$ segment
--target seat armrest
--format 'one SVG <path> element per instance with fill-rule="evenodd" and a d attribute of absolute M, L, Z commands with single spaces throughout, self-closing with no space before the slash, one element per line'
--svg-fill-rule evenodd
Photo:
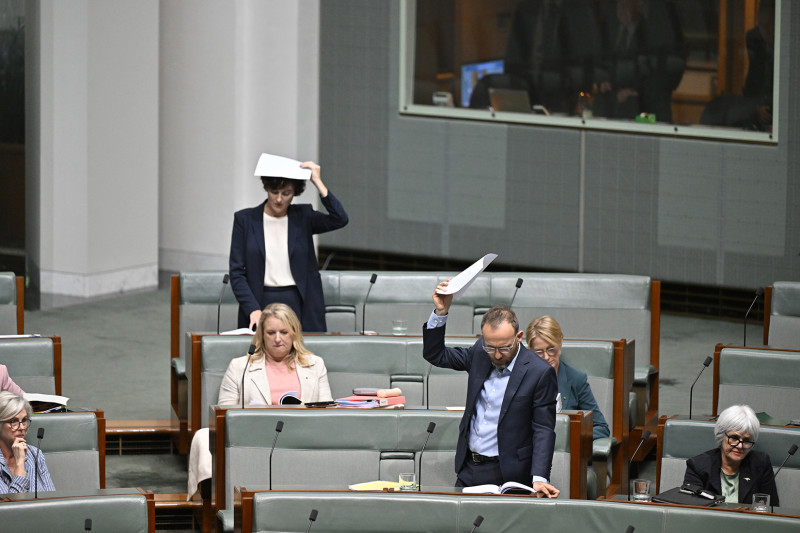
<path fill-rule="evenodd" d="M 186 369 L 185 362 L 182 358 L 178 357 L 170 359 L 170 364 L 173 371 L 178 377 L 186 377 Z"/>
<path fill-rule="evenodd" d="M 606 437 L 593 440 L 592 452 L 593 460 L 606 460 L 611 454 L 613 448 L 619 444 L 615 437 Z"/>

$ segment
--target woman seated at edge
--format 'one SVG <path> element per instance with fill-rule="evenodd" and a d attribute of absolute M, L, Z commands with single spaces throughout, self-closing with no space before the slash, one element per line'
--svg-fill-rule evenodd
<path fill-rule="evenodd" d="M 260 316 L 254 339 L 256 349 L 247 368 L 244 383 L 244 405 L 279 405 L 281 396 L 292 391 L 304 403 L 332 400 L 325 364 L 321 358 L 313 354 L 305 348 L 299 318 L 287 304 L 273 303 L 264 308 Z M 246 355 L 232 360 L 225 373 L 219 391 L 218 406 L 236 406 L 242 403 L 242 384 L 248 359 Z"/>
<path fill-rule="evenodd" d="M 2 391 L 0 395 L 0 440 L 0 494 L 32 492 L 37 485 L 39 491 L 56 491 L 46 465 L 44 455 L 35 447 L 26 443 L 25 436 L 30 425 L 33 412 L 30 403 L 19 395 L 8 391 Z M 38 485 L 36 480 L 38 466 Z"/>
<path fill-rule="evenodd" d="M 242 406 L 242 380 L 247 366 L 244 382 L 244 406 L 278 405 L 283 394 L 294 392 L 303 403 L 332 400 L 324 360 L 305 349 L 299 318 L 287 304 L 273 303 L 264 308 L 260 315 L 253 343 L 257 346 L 248 366 L 248 354 L 234 359 L 229 364 L 219 389 L 218 406 Z M 209 449 L 209 428 L 201 428 L 196 432 L 191 444 L 189 460 L 188 499 L 192 498 L 200 481 L 211 477 L 212 461 Z"/>
<path fill-rule="evenodd" d="M 24 391 L 11 379 L 6 366 L 1 364 L 0 365 L 0 391 L 9 391 L 22 396 L 24 395 Z"/>
<path fill-rule="evenodd" d="M 556 320 L 549 316 L 543 315 L 533 320 L 526 329 L 526 341 L 529 348 L 538 356 L 550 364 L 556 370 L 558 386 L 562 409 L 593 411 L 593 439 L 609 437 L 610 433 L 608 425 L 595 399 L 585 373 L 571 367 L 560 361 L 563 333 L 560 326 Z"/>
<path fill-rule="evenodd" d="M 715 439 L 719 446 L 687 460 L 684 482 L 698 485 L 716 494 L 724 496 L 727 503 L 752 503 L 753 493 L 765 493 L 770 495 L 771 505 L 778 506 L 779 502 L 771 461 L 766 453 L 752 449 L 758 438 L 760 424 L 752 408 L 746 405 L 733 405 L 724 410 L 719 416 L 714 429 Z"/>

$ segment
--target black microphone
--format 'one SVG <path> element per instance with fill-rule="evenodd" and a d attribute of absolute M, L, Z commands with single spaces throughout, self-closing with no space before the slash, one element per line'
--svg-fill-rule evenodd
<path fill-rule="evenodd" d="M 518 278 L 516 282 L 515 287 L 516 287 L 513 295 L 511 299 L 508 307 L 511 308 L 516 297 L 518 291 L 521 287 L 523 283 L 523 279 L 522 278 Z"/>
<path fill-rule="evenodd" d="M 370 280 L 370 285 L 364 300 L 362 304 L 362 329 L 361 333 L 365 335 L 365 312 L 367 300 L 371 291 L 371 290 L 375 283 L 377 279 L 377 273 L 372 273 Z"/>
<path fill-rule="evenodd" d="M 690 388 L 690 400 L 689 419 L 692 420 L 692 402 L 693 388 L 703 371 L 709 366 L 712 361 L 712 357 L 708 356 L 703 363 L 703 369 L 702 367 L 697 377 Z"/>
<path fill-rule="evenodd" d="M 35 468 L 35 499 L 38 499 L 38 481 L 39 473 L 38 462 L 39 456 L 41 452 L 41 441 L 44 437 L 45 429 L 44 427 L 39 427 L 37 433 L 37 450 L 34 468 Z"/>
<path fill-rule="evenodd" d="M 634 453 L 629 460 L 629 466 L 627 485 L 628 483 L 628 500 L 631 500 L 630 475 L 631 466 L 632 466 L 633 459 L 647 439 L 648 439 L 651 433 L 650 430 L 644 430 L 642 434 L 641 440 Z"/>
<path fill-rule="evenodd" d="M 427 444 L 428 440 L 433 432 L 436 426 L 435 422 L 430 422 L 427 428 L 427 434 L 424 442 L 420 452 L 419 463 L 419 467 L 417 480 L 418 484 L 418 491 L 421 491 L 421 475 L 422 459 L 422 455 Z"/>
<path fill-rule="evenodd" d="M 90 519 L 86 519 L 85 521 L 84 528 L 86 532 L 91 531 L 92 527 L 92 520 Z"/>
<path fill-rule="evenodd" d="M 221 304 L 225 289 L 229 281 L 229 274 L 225 272 L 223 279 L 223 283 L 222 287 L 220 291 L 218 303 L 217 329 L 218 336 L 220 332 L 220 318 Z"/>
<path fill-rule="evenodd" d="M 278 421 L 276 425 L 274 438 L 269 457 L 269 490 L 272 490 L 272 457 L 277 441 L 279 435 L 282 430 L 284 425 L 284 421 Z M 316 512 L 313 512 L 314 517 L 316 518 Z"/>
<path fill-rule="evenodd" d="M 747 321 L 749 314 L 754 306 L 759 297 L 764 294 L 764 288 L 759 286 L 756 290 L 754 299 L 747 311 L 744 318 L 744 331 L 743 346 L 747 347 L 746 346 L 747 328 Z"/>
<path fill-rule="evenodd" d="M 429 369 L 426 375 L 425 386 L 425 387 L 426 399 L 425 397 L 426 410 L 429 409 L 430 405 L 430 397 L 429 384 L 429 380 L 433 365 L 431 365 L 433 364 L 429 365 Z"/>
<path fill-rule="evenodd" d="M 316 509 L 312 509 L 309 518 L 309 524 L 306 533 L 309 533 L 312 526 L 313 522 L 315 522 L 317 518 L 318 512 Z"/>
<path fill-rule="evenodd" d="M 790 457 L 796 452 L 798 448 L 797 444 L 793 444 L 790 448 L 786 457 L 779 467 L 775 473 L 773 477 L 773 482 L 781 470 Z"/>
<path fill-rule="evenodd" d="M 249 365 L 250 361 L 256 349 L 256 344 L 250 344 L 248 351 L 248 358 L 243 372 L 241 386 L 241 405 L 243 409 L 245 406 L 245 390 L 244 392 L 245 380 L 246 375 Z"/>
<path fill-rule="evenodd" d="M 626 528 L 626 532 L 624 533 L 633 533 L 635 529 L 633 525 L 630 525 Z"/>
<path fill-rule="evenodd" d="M 484 519 L 483 515 L 478 515 L 474 521 L 473 523 L 473 527 L 470 533 L 474 533 L 482 523 Z"/>

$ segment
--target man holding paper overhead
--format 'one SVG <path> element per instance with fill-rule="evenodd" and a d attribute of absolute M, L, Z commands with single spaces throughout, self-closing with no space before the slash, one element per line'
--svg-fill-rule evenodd
<path fill-rule="evenodd" d="M 239 303 L 238 328 L 251 328 L 258 323 L 261 312 L 268 304 L 276 302 L 288 304 L 301 320 L 302 328 L 304 332 L 325 332 L 326 328 L 323 294 L 313 236 L 343 227 L 348 223 L 348 217 L 342 205 L 329 191 L 321 179 L 320 166 L 310 161 L 302 163 L 283 157 L 261 154 L 254 175 L 260 177 L 268 198 L 256 207 L 235 212 L 229 261 L 231 287 Z M 308 179 L 316 187 L 328 214 L 316 211 L 308 204 L 292 205 L 293 198 L 303 193 Z"/>
<path fill-rule="evenodd" d="M 555 444 L 555 418 L 557 381 L 554 369 L 521 344 L 522 334 L 516 314 L 507 307 L 494 307 L 484 315 L 481 326 L 482 336 L 470 349 L 445 347 L 445 326 L 453 295 L 448 289 L 449 281 L 439 283 L 433 294 L 435 308 L 423 330 L 423 357 L 435 366 L 465 371 L 469 374 L 465 412 L 460 424 L 455 463 L 457 486 L 498 485 L 511 481 L 531 485 L 538 496 L 557 497 L 560 491 L 548 483 Z"/>

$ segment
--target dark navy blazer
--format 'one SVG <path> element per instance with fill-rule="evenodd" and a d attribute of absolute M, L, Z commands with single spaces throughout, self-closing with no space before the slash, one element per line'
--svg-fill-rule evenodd
<path fill-rule="evenodd" d="M 291 204 L 288 209 L 288 248 L 290 268 L 300 296 L 302 308 L 301 324 L 304 332 L 326 332 L 324 300 L 316 253 L 314 248 L 313 235 L 328 232 L 345 226 L 348 222 L 348 217 L 341 203 L 330 192 L 321 200 L 329 214 L 314 210 L 310 204 Z M 235 212 L 229 260 L 231 286 L 239 304 L 238 327 L 249 327 L 249 313 L 261 308 L 260 304 L 264 291 L 265 261 L 266 257 L 263 224 L 263 215 L 265 202 L 255 207 Z"/>
<path fill-rule="evenodd" d="M 741 462 L 739 470 L 739 484 L 738 491 L 739 503 L 752 503 L 752 494 L 757 493 L 764 493 L 771 495 L 770 501 L 772 506 L 779 506 L 779 500 L 770 458 L 766 453 L 755 450 L 751 450 Z M 705 452 L 688 460 L 684 478 L 684 483 L 696 484 L 718 495 L 722 494 L 720 475 L 722 463 L 720 447 Z"/>
<path fill-rule="evenodd" d="M 555 444 L 555 416 L 557 385 L 556 374 L 552 367 L 525 347 L 521 346 L 508 382 L 500 413 L 497 431 L 499 462 L 504 482 L 513 481 L 529 485 L 533 476 L 540 476 L 549 480 Z M 480 340 L 469 348 L 453 348 L 444 346 L 445 327 L 430 329 L 423 325 L 423 357 L 435 366 L 469 372 L 465 411 L 460 423 L 455 462 L 456 473 L 460 471 L 467 457 L 469 428 L 483 384 L 491 372 L 493 365 Z"/>
<path fill-rule="evenodd" d="M 565 364 L 562 360 L 559 364 L 558 381 L 558 390 L 561 395 L 563 410 L 580 410 L 593 412 L 593 439 L 609 437 L 610 433 L 607 422 L 599 408 L 590 387 L 586 374 Z"/>

